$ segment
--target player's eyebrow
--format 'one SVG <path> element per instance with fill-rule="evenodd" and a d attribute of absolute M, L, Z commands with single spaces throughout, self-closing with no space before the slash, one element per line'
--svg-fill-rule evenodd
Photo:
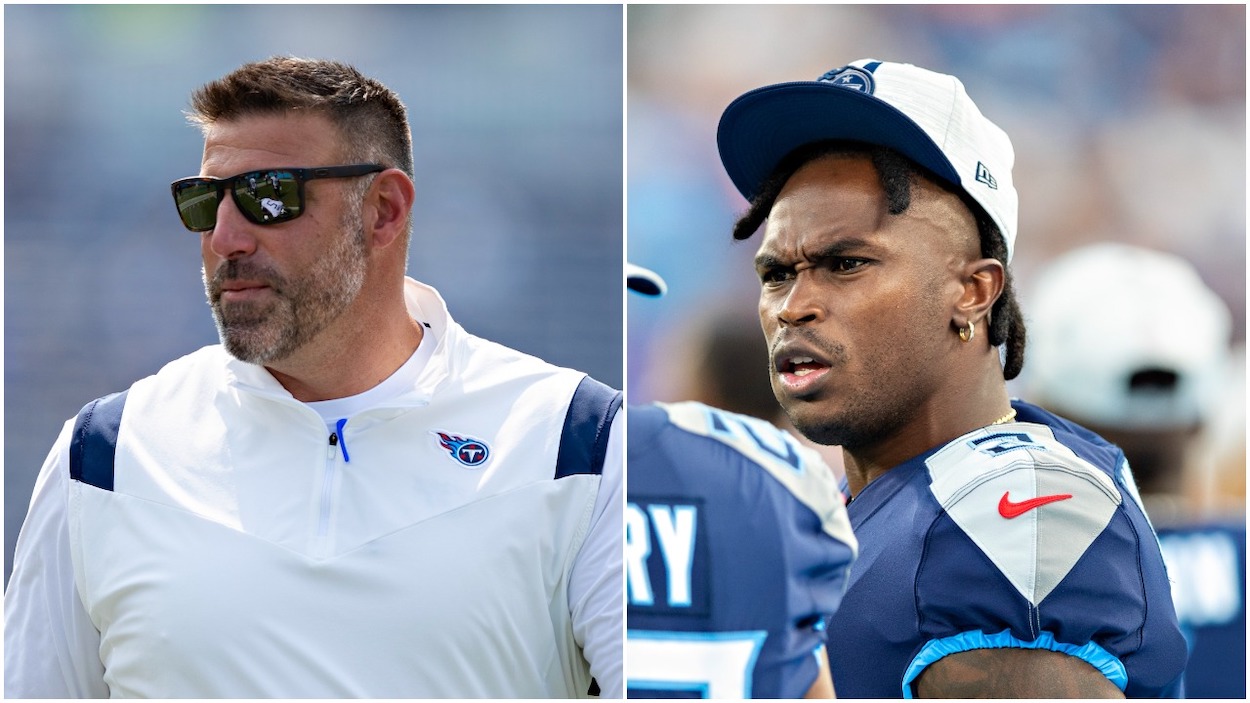
<path fill-rule="evenodd" d="M 816 261 L 822 261 L 833 258 L 842 258 L 851 256 L 868 254 L 877 247 L 868 239 L 856 236 L 841 238 L 812 252 L 807 258 Z"/>
<path fill-rule="evenodd" d="M 788 265 L 779 257 L 771 254 L 761 253 L 754 258 L 754 267 L 758 270 L 772 269 Z"/>
<path fill-rule="evenodd" d="M 822 262 L 832 259 L 848 257 L 854 255 L 863 255 L 875 250 L 876 246 L 869 240 L 858 236 L 848 236 L 834 241 L 801 257 L 801 261 Z M 793 267 L 794 261 L 769 252 L 759 252 L 754 260 L 756 270 Z"/>

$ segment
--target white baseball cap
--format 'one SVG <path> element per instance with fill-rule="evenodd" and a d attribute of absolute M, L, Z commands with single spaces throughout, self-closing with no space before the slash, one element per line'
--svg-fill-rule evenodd
<path fill-rule="evenodd" d="M 665 294 L 667 289 L 665 281 L 656 273 L 648 269 L 626 262 L 627 283 L 628 289 L 649 296 L 661 296 Z"/>
<path fill-rule="evenodd" d="M 1040 275 L 1030 297 L 1024 299 L 1029 338 L 1025 381 L 1030 397 L 1056 412 L 1105 426 L 1138 429 L 1159 429 L 1188 426 L 1199 422 L 1215 400 L 1228 358 L 1232 319 L 1225 302 L 1209 289 L 1189 263 L 1174 255 L 1124 244 L 1103 243 L 1075 249 L 1054 260 Z"/>
<path fill-rule="evenodd" d="M 1004 238 L 1010 262 L 1017 230 L 1019 200 L 1012 181 L 1014 150 L 1005 132 L 983 116 L 957 78 L 907 64 L 864 59 L 830 71 L 815 81 L 791 82 L 757 88 L 733 100 L 721 117 L 717 138 L 722 162 L 733 184 L 750 201 L 781 160 L 794 149 L 819 140 L 848 140 L 892 148 L 931 172 L 936 178 L 966 193 L 989 214 Z"/>

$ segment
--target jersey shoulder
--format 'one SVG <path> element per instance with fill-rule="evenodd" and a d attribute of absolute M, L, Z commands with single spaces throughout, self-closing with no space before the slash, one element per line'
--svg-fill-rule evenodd
<path fill-rule="evenodd" d="M 804 445 L 790 433 L 764 420 L 716 408 L 702 403 L 689 401 L 677 403 L 657 403 L 663 423 L 679 432 L 658 434 L 661 442 L 688 443 L 692 461 L 697 462 L 696 455 L 710 442 L 724 449 L 729 456 L 736 457 L 742 470 L 764 472 L 779 484 L 795 499 L 820 517 L 826 533 L 850 545 L 855 545 L 843 499 L 832 470 L 816 451 Z"/>
<path fill-rule="evenodd" d="M 1030 603 L 1038 604 L 1053 591 L 1102 534 L 1123 502 L 1123 494 L 1113 477 L 1116 468 L 1098 464 L 1080 456 L 1045 424 L 1019 422 L 980 429 L 954 440 L 926 460 L 931 492 L 941 509 L 990 560 Z"/>
<path fill-rule="evenodd" d="M 1025 647 L 1061 651 L 1088 661 L 1131 697 L 1176 693 L 1186 649 L 1176 624 L 1168 580 L 1156 538 L 1134 492 L 1122 452 L 1093 433 L 1027 404 L 1012 402 L 1019 412 L 1018 422 L 980 428 L 955 439 L 921 460 L 923 471 L 912 486 L 931 517 L 918 524 L 921 545 L 914 592 L 919 628 L 928 642 L 907 668 L 910 677 L 941 656 L 944 648 Z"/>

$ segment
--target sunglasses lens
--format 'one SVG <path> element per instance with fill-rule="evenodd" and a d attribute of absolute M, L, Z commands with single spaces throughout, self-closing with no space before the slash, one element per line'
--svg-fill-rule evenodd
<path fill-rule="evenodd" d="M 300 214 L 301 208 L 300 188 L 295 175 L 287 171 L 271 170 L 252 172 L 239 176 L 234 185 L 235 202 L 252 221 L 261 224 L 270 224 L 292 219 Z"/>
<path fill-rule="evenodd" d="M 192 231 L 204 231 L 214 228 L 218 203 L 217 194 L 212 182 L 198 179 L 188 179 L 175 184 L 174 197 L 180 216 L 185 226 Z"/>

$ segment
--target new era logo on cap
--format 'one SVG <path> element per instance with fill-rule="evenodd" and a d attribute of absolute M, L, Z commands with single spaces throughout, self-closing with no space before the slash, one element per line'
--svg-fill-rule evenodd
<path fill-rule="evenodd" d="M 880 145 L 896 150 L 948 184 L 964 191 L 991 217 L 1005 240 L 1009 260 L 1014 247 L 1018 215 L 1018 201 L 1011 176 L 1015 153 L 1006 134 L 979 111 L 957 78 L 907 64 L 864 59 L 828 72 L 815 81 L 801 81 L 765 86 L 745 93 L 730 104 L 722 116 L 718 131 L 718 147 L 728 176 L 747 199 L 752 199 L 783 157 L 802 145 L 825 140 L 845 140 Z"/>
<path fill-rule="evenodd" d="M 979 182 L 983 183 L 993 189 L 997 189 L 997 182 L 982 162 L 978 161 L 976 171 L 975 180 Z"/>

